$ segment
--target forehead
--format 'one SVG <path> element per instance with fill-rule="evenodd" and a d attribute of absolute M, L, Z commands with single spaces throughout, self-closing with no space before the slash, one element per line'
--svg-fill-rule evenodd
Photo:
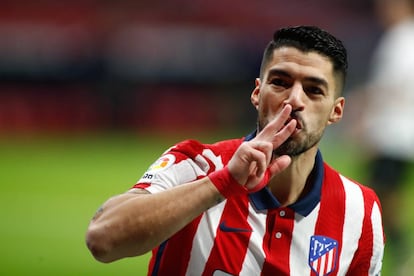
<path fill-rule="evenodd" d="M 313 51 L 309 52 L 303 52 L 293 47 L 282 47 L 274 50 L 272 58 L 268 62 L 265 69 L 264 76 L 266 78 L 272 69 L 276 69 L 284 71 L 293 77 L 314 77 L 324 79 L 329 84 L 334 85 L 333 65 L 329 58 Z"/>

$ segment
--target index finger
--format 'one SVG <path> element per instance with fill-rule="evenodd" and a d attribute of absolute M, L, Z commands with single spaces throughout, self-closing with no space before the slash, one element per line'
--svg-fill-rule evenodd
<path fill-rule="evenodd" d="M 290 115 L 292 110 L 292 106 L 288 104 L 283 107 L 283 108 L 280 113 L 276 115 L 274 119 L 270 121 L 256 137 L 256 139 L 265 141 L 272 142 L 276 134 L 280 131 L 281 131 L 285 123 L 288 119 Z"/>

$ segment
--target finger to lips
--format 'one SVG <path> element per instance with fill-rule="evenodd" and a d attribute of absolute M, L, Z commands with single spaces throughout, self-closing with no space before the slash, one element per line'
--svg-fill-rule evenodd
<path fill-rule="evenodd" d="M 274 135 L 273 143 L 274 147 L 277 147 L 278 146 L 288 139 L 294 132 L 296 128 L 297 122 L 295 119 L 292 119 L 279 131 Z"/>
<path fill-rule="evenodd" d="M 258 134 L 257 138 L 261 139 L 265 139 L 269 141 L 272 141 L 275 134 L 282 130 L 285 126 L 285 124 L 289 118 L 292 110 L 292 106 L 288 104 L 287 104 L 275 118 L 266 125 L 262 131 Z"/>

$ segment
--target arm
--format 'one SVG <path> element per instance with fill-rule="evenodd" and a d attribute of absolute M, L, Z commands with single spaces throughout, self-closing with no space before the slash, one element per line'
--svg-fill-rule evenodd
<path fill-rule="evenodd" d="M 224 197 L 219 191 L 216 184 L 208 177 L 183 184 L 160 193 L 150 194 L 146 191 L 137 189 L 133 192 L 126 193 L 109 199 L 98 211 L 88 227 L 86 241 L 88 247 L 96 259 L 103 262 L 110 262 L 121 258 L 144 254 L 167 239 L 209 208 L 217 204 Z M 295 129 L 296 121 L 292 120 L 285 125 L 292 108 L 288 105 L 256 138 L 249 142 L 243 143 L 237 150 L 226 168 L 237 184 L 244 186 L 248 189 L 254 189 L 259 185 L 263 186 L 267 184 L 262 181 L 265 175 L 269 177 L 289 166 L 290 158 L 286 155 L 272 160 L 272 153 L 274 148 L 280 146 L 291 134 Z"/>
<path fill-rule="evenodd" d="M 97 260 L 104 262 L 110 262 L 125 257 L 139 255 L 146 253 L 178 231 L 204 211 L 216 204 L 222 198 L 220 194 L 207 177 L 200 180 L 178 186 L 167 191 L 155 194 L 150 194 L 143 190 L 138 189 L 109 199 L 98 211 L 89 226 L 86 239 L 88 247 Z"/>

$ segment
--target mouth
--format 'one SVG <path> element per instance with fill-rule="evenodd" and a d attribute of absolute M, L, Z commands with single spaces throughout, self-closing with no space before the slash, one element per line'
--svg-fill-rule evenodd
<path fill-rule="evenodd" d="M 286 125 L 291 121 L 294 119 L 295 121 L 296 119 L 296 130 L 301 130 L 302 128 L 302 124 L 300 120 L 296 117 L 294 117 L 290 116 L 286 121 L 284 125 Z"/>

